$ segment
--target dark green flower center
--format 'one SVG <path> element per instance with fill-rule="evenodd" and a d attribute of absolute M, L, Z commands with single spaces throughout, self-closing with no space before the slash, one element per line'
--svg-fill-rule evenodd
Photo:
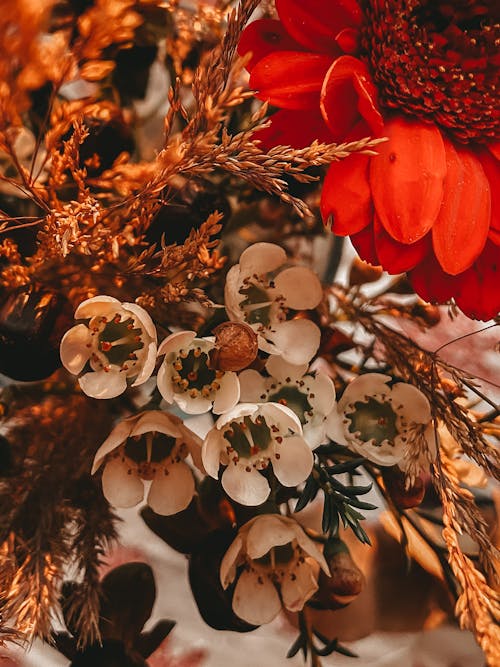
<path fill-rule="evenodd" d="M 295 412 L 303 425 L 307 422 L 306 415 L 312 416 L 312 407 L 308 399 L 307 395 L 300 391 L 297 387 L 291 386 L 283 386 L 276 392 L 269 395 L 269 401 L 276 402 L 288 407 Z"/>
<path fill-rule="evenodd" d="M 239 457 L 248 458 L 268 449 L 272 441 L 271 430 L 262 416 L 258 416 L 254 423 L 249 416 L 245 416 L 241 422 L 234 421 L 230 422 L 229 426 L 224 432 L 224 437 L 228 442 L 230 447 L 237 453 Z"/>
<path fill-rule="evenodd" d="M 270 316 L 271 308 L 269 296 L 267 292 L 264 288 L 247 281 L 244 286 L 238 292 L 246 297 L 239 305 L 246 315 L 246 321 L 250 324 L 260 324 L 265 327 L 269 326 L 270 322 Z"/>
<path fill-rule="evenodd" d="M 108 360 L 110 364 L 122 367 L 129 361 L 136 361 L 137 357 L 136 352 L 144 347 L 144 343 L 142 340 L 142 329 L 136 326 L 134 320 L 130 317 L 123 319 L 121 315 L 117 313 L 111 320 L 105 318 L 101 318 L 101 326 L 104 322 L 104 327 L 99 331 L 98 338 L 98 349 Z"/>
<path fill-rule="evenodd" d="M 221 387 L 217 381 L 224 375 L 224 371 L 217 371 L 212 369 L 208 366 L 209 358 L 207 353 L 202 351 L 200 347 L 187 350 L 180 350 L 179 354 L 173 363 L 174 372 L 172 379 L 178 391 L 185 392 L 189 392 L 194 397 L 201 395 L 208 398 L 213 391 L 216 391 Z"/>
<path fill-rule="evenodd" d="M 345 413 L 351 422 L 348 427 L 350 432 L 354 434 L 359 432 L 360 438 L 363 442 L 374 441 L 376 446 L 380 446 L 385 441 L 392 443 L 399 432 L 396 426 L 396 420 L 397 416 L 389 402 L 380 402 L 370 397 L 366 402 L 357 402 L 354 404 L 355 410 L 350 413 Z"/>

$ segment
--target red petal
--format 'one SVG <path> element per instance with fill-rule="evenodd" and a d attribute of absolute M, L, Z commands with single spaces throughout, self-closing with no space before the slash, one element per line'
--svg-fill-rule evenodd
<path fill-rule="evenodd" d="M 366 65 L 358 59 L 348 55 L 344 55 L 335 60 L 328 71 L 324 80 L 321 92 L 320 107 L 326 122 L 331 129 L 333 134 L 338 140 L 343 139 L 356 122 L 360 121 L 360 116 L 365 119 L 374 134 L 379 135 L 383 130 L 384 125 L 382 117 L 377 108 L 377 92 Z"/>
<path fill-rule="evenodd" d="M 279 51 L 302 51 L 304 48 L 288 35 L 283 25 L 280 21 L 269 19 L 263 19 L 254 21 L 247 26 L 241 36 L 238 46 L 238 54 L 243 55 L 252 52 L 251 58 L 246 67 L 250 72 L 257 62 L 271 53 Z"/>
<path fill-rule="evenodd" d="M 396 241 L 386 232 L 375 213 L 374 222 L 374 236 L 376 252 L 380 263 L 387 272 L 391 274 L 398 274 L 411 270 L 425 258 L 430 249 L 430 239 L 428 234 L 415 243 L 411 244 L 403 244 Z"/>
<path fill-rule="evenodd" d="M 370 161 L 370 179 L 375 208 L 385 229 L 394 239 L 403 243 L 413 243 L 420 239 L 430 230 L 438 215 L 443 195 L 443 183 L 446 172 L 446 164 L 443 140 L 440 132 L 436 126 L 398 116 L 386 123 L 383 133 L 389 137 L 389 141 L 380 144 L 377 148 L 379 154 Z"/>
<path fill-rule="evenodd" d="M 270 117 L 271 123 L 270 127 L 257 131 L 254 136 L 262 142 L 263 149 L 267 150 L 277 145 L 289 145 L 295 148 L 301 148 L 309 146 L 315 140 L 325 143 L 332 143 L 333 139 L 330 132 L 323 119 L 319 109 L 311 110 L 282 110 L 278 111 Z"/>
<path fill-rule="evenodd" d="M 329 56 L 290 51 L 271 53 L 256 64 L 251 73 L 250 80 L 250 87 L 258 90 L 258 97 L 276 106 L 288 109 L 312 109 L 318 106 L 321 88 L 326 73 L 331 63 Z"/>
<path fill-rule="evenodd" d="M 375 266 L 381 265 L 380 264 L 376 251 L 373 230 L 373 226 L 369 225 L 359 232 L 350 236 L 350 239 L 354 247 L 361 259 Z"/>
<path fill-rule="evenodd" d="M 489 182 L 479 161 L 473 153 L 465 148 L 453 145 L 449 140 L 444 140 L 447 170 L 444 182 L 443 200 L 439 214 L 432 228 L 432 237 L 435 254 L 444 271 L 452 275 L 456 275 L 463 272 L 472 265 L 484 247 L 489 232 L 491 203 Z"/>
<path fill-rule="evenodd" d="M 496 142 L 491 142 L 488 144 L 488 148 L 492 155 L 498 160 L 500 160 L 500 141 L 494 141 Z"/>
<path fill-rule="evenodd" d="M 357 0 L 306 0 L 276 0 L 276 7 L 280 18 L 289 34 L 306 48 L 316 52 L 337 55 L 339 50 L 335 41 L 337 34 L 346 27 L 359 28 L 362 22 L 363 15 Z"/>
<path fill-rule="evenodd" d="M 489 151 L 483 148 L 479 148 L 476 153 L 482 165 L 484 171 L 489 181 L 491 200 L 490 238 L 499 245 L 500 239 L 500 166 L 498 162 Z"/>
<path fill-rule="evenodd" d="M 345 28 L 338 33 L 335 39 L 336 42 L 343 53 L 352 54 L 356 54 L 359 49 L 359 44 L 360 38 L 359 31 L 353 28 Z"/>
<path fill-rule="evenodd" d="M 429 253 L 425 260 L 417 265 L 415 269 L 410 272 L 408 276 L 416 293 L 423 299 L 431 303 L 443 303 L 452 298 L 456 290 L 457 279 L 443 272 L 433 253 Z"/>
<path fill-rule="evenodd" d="M 353 154 L 344 159 L 331 163 L 324 181 L 321 198 L 321 214 L 326 225 L 331 218 L 331 229 L 335 234 L 343 236 L 357 233 L 368 225 L 373 220 L 373 208 L 368 178 L 369 155 Z"/>
<path fill-rule="evenodd" d="M 474 319 L 488 320 L 497 316 L 500 311 L 500 248 L 491 243 L 487 243 L 481 255 L 472 267 L 456 278 L 460 280 L 458 293 L 455 297 L 457 304 L 465 314 Z"/>

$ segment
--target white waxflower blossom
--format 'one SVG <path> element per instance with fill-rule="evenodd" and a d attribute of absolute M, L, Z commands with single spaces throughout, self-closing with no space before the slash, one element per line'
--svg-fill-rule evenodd
<path fill-rule="evenodd" d="M 126 390 L 128 385 L 137 386 L 145 382 L 152 374 L 156 361 L 156 346 L 157 336 L 155 327 L 148 313 L 141 307 L 133 303 L 122 303 L 111 296 L 96 296 L 81 303 L 75 313 L 75 319 L 81 321 L 66 333 L 61 341 L 60 352 L 62 363 L 69 372 L 79 376 L 78 382 L 84 393 L 93 398 L 107 399 L 116 397 Z"/>
<path fill-rule="evenodd" d="M 259 625 L 270 622 L 276 617 L 283 607 L 293 612 L 299 611 L 318 589 L 318 576 L 321 567 L 329 575 L 328 566 L 317 544 L 307 536 L 302 527 L 293 519 L 277 514 L 268 514 L 255 517 L 240 528 L 237 536 L 226 553 L 221 563 L 220 576 L 222 585 L 225 589 L 237 578 L 232 602 L 233 612 L 248 623 Z"/>
<path fill-rule="evenodd" d="M 397 382 L 389 387 L 392 377 L 377 373 L 368 373 L 359 376 L 350 382 L 346 388 L 336 407 L 330 414 L 327 421 L 327 433 L 331 439 L 350 448 L 369 460 L 381 466 L 391 466 L 397 464 L 404 469 L 405 457 L 413 445 L 423 438 L 431 450 L 434 446 L 430 404 L 424 394 L 411 384 Z"/>
<path fill-rule="evenodd" d="M 259 348 L 268 353 L 281 355 L 288 362 L 294 364 L 307 363 L 317 351 L 320 341 L 320 330 L 313 322 L 305 318 L 292 318 L 296 311 L 311 309 L 317 307 L 322 298 L 322 288 L 319 279 L 311 269 L 289 263 L 285 252 L 280 246 L 269 243 L 255 243 L 242 253 L 239 263 L 232 267 L 227 275 L 225 289 L 225 305 L 229 318 L 234 321 L 243 321 L 249 324 L 258 335 Z"/>
<path fill-rule="evenodd" d="M 276 402 L 286 406 L 293 410 L 300 420 L 302 425 L 304 438 L 313 449 L 324 442 L 326 437 L 326 418 L 333 408 L 335 403 L 335 388 L 331 379 L 323 373 L 309 370 L 308 364 L 296 365 L 289 364 L 281 356 L 273 355 L 268 358 L 265 367 L 270 376 L 265 376 L 253 369 L 245 370 L 239 374 L 241 392 L 240 397 L 241 402 L 257 403 L 267 401 Z"/>
<path fill-rule="evenodd" d="M 202 448 L 202 459 L 205 471 L 217 480 L 220 464 L 226 466 L 221 479 L 222 485 L 227 494 L 239 503 L 245 505 L 260 505 L 267 499 L 270 493 L 270 486 L 264 475 L 259 472 L 271 465 L 276 478 L 285 486 L 295 486 L 303 482 L 311 472 L 313 464 L 313 455 L 303 436 L 300 421 L 292 410 L 280 404 L 273 403 L 240 404 L 220 417 L 205 438 Z"/>
<path fill-rule="evenodd" d="M 147 497 L 147 503 L 157 514 L 170 515 L 181 511 L 189 505 L 195 490 L 195 483 L 192 470 L 184 460 L 190 453 L 196 464 L 200 465 L 200 454 L 201 440 L 183 424 L 182 420 L 176 416 L 162 411 L 153 410 L 143 412 L 125 419 L 118 423 L 96 453 L 92 470 L 92 475 L 104 464 L 102 484 L 105 497 L 116 507 L 132 507 L 143 501 L 145 493 L 145 482 L 151 481 Z"/>
<path fill-rule="evenodd" d="M 180 331 L 167 337 L 160 345 L 157 355 L 164 355 L 164 359 L 158 373 L 157 382 L 158 389 L 166 402 L 171 404 L 175 402 L 187 414 L 201 414 L 212 410 L 217 414 L 223 413 L 235 406 L 239 399 L 240 393 L 238 375 L 233 372 L 212 369 L 209 364 L 209 354 L 216 347 L 213 340 L 205 338 L 197 338 L 195 331 Z"/>

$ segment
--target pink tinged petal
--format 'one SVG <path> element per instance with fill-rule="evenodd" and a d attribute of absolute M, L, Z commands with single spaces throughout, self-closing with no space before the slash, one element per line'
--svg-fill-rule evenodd
<path fill-rule="evenodd" d="M 314 461 L 312 451 L 302 436 L 295 435 L 284 438 L 282 444 L 276 447 L 276 454 L 272 461 L 273 469 L 278 480 L 285 486 L 295 486 L 305 481 L 311 472 Z"/>
<path fill-rule="evenodd" d="M 267 336 L 281 353 L 286 362 L 293 364 L 299 365 L 310 361 L 317 351 L 320 343 L 320 330 L 312 321 L 305 319 L 295 319 L 288 321 L 282 322 L 277 325 L 275 331 Z"/>
<path fill-rule="evenodd" d="M 263 417 L 267 420 L 273 421 L 278 425 L 282 432 L 290 431 L 301 434 L 302 430 L 301 422 L 295 412 L 288 407 L 278 403 L 269 402 L 262 405 L 260 411 Z"/>
<path fill-rule="evenodd" d="M 262 242 L 253 244 L 246 249 L 241 255 L 239 264 L 241 275 L 241 280 L 254 274 L 259 275 L 274 271 L 288 261 L 285 250 L 276 244 Z"/>
<path fill-rule="evenodd" d="M 215 425 L 217 429 L 221 430 L 227 424 L 232 421 L 248 415 L 252 415 L 258 411 L 259 407 L 256 403 L 240 403 L 233 408 L 229 411 L 221 415 L 217 420 Z"/>
<path fill-rule="evenodd" d="M 411 421 L 423 424 L 427 424 L 431 419 L 431 410 L 429 402 L 423 393 L 414 386 L 406 383 L 396 383 L 392 388 L 391 394 L 394 408 L 403 416 L 406 421 Z"/>
<path fill-rule="evenodd" d="M 171 352 L 176 352 L 183 348 L 189 347 L 189 346 L 196 337 L 196 333 L 193 331 L 181 331 L 170 335 L 162 341 L 158 349 L 158 356 L 167 355 Z"/>
<path fill-rule="evenodd" d="M 377 91 L 367 67 L 361 60 L 349 55 L 344 55 L 336 59 L 331 65 L 325 76 L 322 86 L 320 100 L 320 108 L 325 121 L 336 140 L 343 140 L 360 119 L 364 119 L 370 127 L 370 133 L 379 136 L 384 133 L 384 124 L 382 116 L 378 110 Z"/>
<path fill-rule="evenodd" d="M 60 355 L 63 366 L 71 373 L 75 375 L 79 374 L 82 370 L 90 357 L 91 349 L 86 345 L 90 345 L 91 337 L 89 328 L 83 324 L 78 324 L 66 332 L 61 341 L 60 348 Z"/>
<path fill-rule="evenodd" d="M 309 447 L 313 450 L 321 444 L 326 444 L 327 440 L 326 435 L 326 425 L 324 419 L 318 422 L 313 420 L 313 422 L 306 423 L 303 428 L 303 436 Z"/>
<path fill-rule="evenodd" d="M 184 393 L 178 393 L 174 394 L 174 401 L 185 413 L 193 415 L 203 414 L 212 409 L 212 402 L 210 399 L 200 396 L 193 398 L 189 396 L 189 391 Z"/>
<path fill-rule="evenodd" d="M 318 547 L 318 543 L 309 538 L 300 525 L 294 521 L 295 525 L 295 537 L 301 549 L 318 563 L 323 571 L 330 577 L 330 571 L 322 552 Z"/>
<path fill-rule="evenodd" d="M 276 7 L 280 18 L 289 34 L 297 41 L 309 50 L 323 52 L 334 55 L 339 51 L 335 43 L 335 39 L 339 32 L 346 28 L 360 28 L 363 16 L 360 6 L 355 0 L 339 0 L 327 3 L 323 0 L 276 0 Z"/>
<path fill-rule="evenodd" d="M 151 342 L 148 346 L 146 358 L 139 373 L 132 386 L 138 386 L 143 383 L 147 381 L 152 374 L 154 370 L 156 365 L 157 353 L 156 342 Z"/>
<path fill-rule="evenodd" d="M 105 372 L 104 369 L 100 371 L 87 373 L 79 378 L 78 382 L 83 392 L 90 397 L 100 399 L 109 399 L 121 395 L 127 388 L 127 383 L 125 374 L 118 371 Z"/>
<path fill-rule="evenodd" d="M 331 57 L 310 53 L 291 51 L 283 51 L 270 54 L 258 62 L 252 70 L 249 83 L 250 87 L 256 90 L 259 98 L 281 108 L 294 110 L 311 109 L 317 108 L 319 103 L 321 87 L 326 73 L 331 63 Z"/>
<path fill-rule="evenodd" d="M 254 625 L 260 625 L 271 622 L 279 613 L 282 607 L 281 601 L 275 587 L 267 576 L 259 576 L 255 571 L 243 571 L 240 576 L 236 585 L 233 597 L 232 607 L 235 614 L 242 619 Z"/>
<path fill-rule="evenodd" d="M 174 399 L 174 386 L 172 380 L 172 370 L 170 365 L 164 361 L 160 367 L 157 376 L 157 387 L 164 400 L 168 403 L 172 404 Z"/>
<path fill-rule="evenodd" d="M 432 238 L 435 255 L 444 271 L 449 274 L 456 275 L 468 269 L 479 256 L 485 245 L 490 227 L 491 199 L 489 182 L 481 163 L 471 151 L 464 147 L 454 147 L 450 141 L 445 139 L 445 147 L 447 170 L 445 179 L 442 205 L 432 229 Z"/>
<path fill-rule="evenodd" d="M 224 376 L 219 380 L 220 388 L 217 392 L 213 405 L 213 412 L 216 414 L 220 414 L 226 412 L 234 407 L 240 399 L 240 382 L 237 374 L 233 372 L 226 372 Z"/>
<path fill-rule="evenodd" d="M 222 587 L 225 589 L 234 581 L 236 574 L 236 567 L 238 563 L 240 555 L 243 549 L 243 539 L 239 533 L 226 552 L 222 560 L 220 568 L 220 579 Z"/>
<path fill-rule="evenodd" d="M 239 305 L 244 298 L 239 292 L 244 276 L 241 275 L 240 266 L 235 264 L 227 273 L 224 291 L 224 297 L 225 307 L 228 317 L 233 321 L 244 321 L 244 314 Z"/>
<path fill-rule="evenodd" d="M 324 373 L 318 371 L 314 379 L 310 384 L 311 392 L 315 395 L 309 398 L 309 401 L 314 410 L 324 415 L 329 414 L 335 405 L 335 387 L 333 381 Z"/>
<path fill-rule="evenodd" d="M 129 474 L 130 465 L 119 457 L 108 462 L 104 469 L 102 477 L 102 484 L 104 496 L 113 506 L 124 508 L 133 507 L 143 500 L 144 496 L 144 484 L 135 471 Z"/>
<path fill-rule="evenodd" d="M 295 533 L 287 523 L 283 521 L 281 516 L 277 514 L 269 514 L 257 517 L 247 533 L 246 542 L 246 550 L 249 557 L 254 560 L 260 558 L 269 552 L 272 547 L 285 545 L 292 542 L 295 537 Z"/>
<path fill-rule="evenodd" d="M 148 432 L 159 432 L 176 438 L 181 436 L 181 432 L 180 427 L 182 423 L 179 418 L 166 412 L 155 410 L 151 410 L 142 413 L 131 431 L 131 436 L 141 435 Z"/>
<path fill-rule="evenodd" d="M 279 355 L 274 355 L 269 357 L 266 363 L 266 369 L 271 376 L 282 382 L 286 382 L 289 377 L 291 381 L 302 378 L 307 372 L 308 368 L 308 364 L 306 363 L 298 365 L 291 364 L 287 362 Z"/>
<path fill-rule="evenodd" d="M 147 502 L 153 511 L 161 515 L 170 515 L 175 514 L 187 508 L 193 497 L 195 489 L 195 484 L 192 472 L 188 465 L 183 462 L 179 462 L 168 466 L 166 475 L 164 468 L 160 466 L 152 482 L 147 498 Z"/>
<path fill-rule="evenodd" d="M 241 460 L 241 464 L 236 465 L 231 462 L 225 470 L 221 478 L 222 485 L 227 494 L 234 500 L 242 505 L 255 506 L 262 504 L 268 497 L 270 492 L 270 488 L 266 479 L 255 469 L 249 465 L 245 467 L 245 461 Z"/>
<path fill-rule="evenodd" d="M 75 312 L 75 319 L 88 319 L 97 316 L 105 316 L 110 313 L 115 313 L 121 309 L 121 302 L 110 296 L 101 295 L 83 301 L 77 308 Z"/>
<path fill-rule="evenodd" d="M 113 429 L 108 437 L 102 444 L 97 451 L 94 460 L 91 472 L 92 476 L 97 471 L 107 455 L 123 443 L 128 438 L 137 419 L 135 415 L 134 417 L 120 421 Z"/>
<path fill-rule="evenodd" d="M 243 402 L 259 403 L 266 399 L 261 397 L 266 395 L 266 382 L 264 377 L 258 372 L 252 369 L 248 369 L 239 374 L 240 390 L 240 400 Z"/>
<path fill-rule="evenodd" d="M 312 309 L 316 307 L 321 301 L 323 294 L 321 283 L 315 273 L 309 268 L 302 266 L 293 266 L 282 271 L 277 275 L 274 281 L 276 289 L 285 298 L 287 307 L 295 310 Z"/>
<path fill-rule="evenodd" d="M 281 583 L 281 593 L 284 606 L 290 611 L 297 612 L 303 609 L 305 602 L 311 598 L 318 588 L 317 575 L 315 576 L 314 568 L 307 563 L 297 563 L 296 567 L 292 569 L 291 567 L 286 571 Z"/>
<path fill-rule="evenodd" d="M 345 428 L 343 423 L 344 415 L 343 413 L 339 413 L 336 408 L 335 408 L 327 418 L 325 425 L 326 433 L 331 440 L 341 445 L 348 446 L 348 442 L 346 438 Z"/>
<path fill-rule="evenodd" d="M 342 413 L 346 406 L 357 401 L 364 401 L 366 396 L 372 396 L 375 394 L 384 392 L 389 394 L 390 390 L 387 384 L 392 378 L 387 375 L 376 373 L 367 373 L 357 377 L 348 384 L 339 402 L 339 409 Z"/>
<path fill-rule="evenodd" d="M 145 309 L 134 303 L 123 303 L 122 305 L 123 309 L 128 311 L 132 313 L 134 317 L 138 320 L 141 327 L 156 344 L 157 339 L 157 335 L 156 328 L 154 324 L 152 319 L 149 314 Z"/>
<path fill-rule="evenodd" d="M 357 233 L 369 225 L 373 218 L 373 208 L 370 184 L 368 178 L 370 157 L 366 155 L 354 154 L 347 158 L 332 163 L 329 168 L 323 184 L 321 199 L 321 212 L 324 223 L 330 226 L 333 233 L 343 236 Z"/>
<path fill-rule="evenodd" d="M 437 219 L 443 198 L 443 185 L 446 172 L 446 164 L 444 144 L 440 130 L 434 125 L 414 120 L 398 115 L 386 124 L 383 132 L 390 140 L 377 146 L 378 155 L 370 160 L 370 181 L 375 209 L 386 231 L 397 241 L 408 244 L 416 242 L 430 230 Z"/>
<path fill-rule="evenodd" d="M 271 19 L 262 19 L 251 22 L 245 29 L 242 34 L 238 44 L 238 52 L 241 56 L 251 53 L 251 58 L 246 67 L 250 73 L 254 66 L 263 58 L 271 53 L 278 51 L 298 51 L 302 50 L 301 45 L 288 35 L 282 23 L 279 21 Z"/>
<path fill-rule="evenodd" d="M 208 475 L 218 480 L 218 475 L 220 464 L 221 449 L 223 449 L 225 441 L 221 433 L 215 427 L 207 435 L 203 443 L 201 454 L 203 465 Z"/>

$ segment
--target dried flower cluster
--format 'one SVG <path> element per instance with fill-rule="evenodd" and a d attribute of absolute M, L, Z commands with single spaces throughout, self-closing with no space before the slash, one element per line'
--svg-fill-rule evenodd
<path fill-rule="evenodd" d="M 338 609 L 356 600 L 366 580 L 346 544 L 352 539 L 370 545 L 366 497 L 374 483 L 399 530 L 401 549 L 447 584 L 460 626 L 472 630 L 490 666 L 499 664 L 498 546 L 476 500 L 477 489 L 500 477 L 500 421 L 494 377 L 475 377 L 444 355 L 448 343 L 430 351 L 405 333 L 410 322 L 431 338 L 443 326 L 458 346 L 470 338 L 453 334 L 459 306 L 477 316 L 497 317 L 498 299 L 489 289 L 498 258 L 497 199 L 493 191 L 495 114 L 468 83 L 434 79 L 432 90 L 450 102 L 444 114 L 426 102 L 429 90 L 411 89 L 413 69 L 400 70 L 415 35 L 461 66 L 459 46 L 465 47 L 476 82 L 494 80 L 489 4 L 461 2 L 456 15 L 417 1 L 406 11 L 400 2 L 333 3 L 275 0 L 279 21 L 270 3 L 257 1 L 184 3 L 149 0 L 6 2 L 0 22 L 0 643 L 41 639 L 54 643 L 75 667 L 96 664 L 144 665 L 174 625 L 167 620 L 144 632 L 156 595 L 153 574 L 146 564 L 127 564 L 101 577 L 101 565 L 117 536 L 115 508 L 138 508 L 144 521 L 171 547 L 189 556 L 189 585 L 204 621 L 216 629 L 246 632 L 274 619 L 283 609 L 297 616 L 299 635 L 291 650 L 318 667 L 323 656 L 351 651 L 316 628 L 313 612 Z M 470 164 L 480 182 L 461 193 L 457 212 L 448 195 L 450 175 Z M 407 27 L 400 44 L 390 43 L 379 58 L 379 20 L 388 13 Z M 322 215 L 339 235 L 350 234 L 362 257 L 376 266 L 352 258 L 339 237 L 324 234 Z M 443 287 L 436 296 L 420 273 L 430 262 Z M 404 147 L 410 127 L 424 153 L 418 164 Z M 185 422 L 198 414 L 211 417 L 202 438 Z M 454 104 L 460 95 L 474 121 L 465 128 Z M 438 154 L 444 169 L 431 175 L 423 161 Z M 423 297 L 449 302 L 448 310 L 422 302 L 410 285 Z M 455 144 L 466 139 L 491 148 L 468 148 Z M 461 217 L 470 188 L 476 203 Z M 404 90 L 390 90 L 394 70 Z M 378 263 L 393 273 L 411 272 L 389 280 Z M 477 305 L 470 300 L 475 283 L 480 287 Z M 401 115 L 406 103 L 418 120 Z M 484 328 L 496 331 L 498 318 Z"/>

